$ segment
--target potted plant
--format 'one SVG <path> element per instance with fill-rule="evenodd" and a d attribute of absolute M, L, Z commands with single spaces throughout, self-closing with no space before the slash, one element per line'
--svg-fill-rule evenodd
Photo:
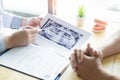
<path fill-rule="evenodd" d="M 78 10 L 77 21 L 77 26 L 83 26 L 85 15 L 85 11 L 84 6 L 80 6 Z"/>

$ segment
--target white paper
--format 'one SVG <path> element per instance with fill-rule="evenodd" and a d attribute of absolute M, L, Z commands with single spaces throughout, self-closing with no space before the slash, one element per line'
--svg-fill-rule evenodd
<path fill-rule="evenodd" d="M 60 72 L 58 72 L 60 68 L 61 68 L 64 63 L 68 62 L 69 61 L 65 58 L 61 56 L 56 54 L 56 53 L 53 49 L 47 48 L 45 49 L 39 46 L 33 45 L 31 43 L 31 45 L 24 47 L 15 48 L 7 52 L 3 55 L 0 58 L 0 64 L 3 64 L 4 65 L 20 71 L 24 72 L 37 77 L 40 78 L 49 80 L 48 79 L 54 80 L 53 79 L 55 78 L 55 74 L 56 75 Z M 64 65 L 62 69 L 68 64 L 68 63 Z"/>
<path fill-rule="evenodd" d="M 28 74 L 33 76 L 47 80 L 54 80 L 57 75 L 68 65 L 69 61 L 68 59 L 74 48 L 79 48 L 87 41 L 91 34 L 87 32 L 65 22 L 49 14 L 48 14 L 43 21 L 42 31 L 39 34 L 34 44 L 30 44 L 29 46 L 14 48 L 10 50 L 1 56 L 0 57 L 0 64 L 4 65 L 17 70 Z M 50 28 L 47 28 L 48 25 L 51 25 L 51 24 L 53 25 L 48 27 Z M 54 26 L 55 25 L 57 26 Z"/>

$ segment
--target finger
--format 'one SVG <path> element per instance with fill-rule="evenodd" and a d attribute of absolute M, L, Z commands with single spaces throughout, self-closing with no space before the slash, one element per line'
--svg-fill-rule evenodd
<path fill-rule="evenodd" d="M 37 38 L 33 38 L 31 41 L 31 43 L 34 43 L 36 39 Z"/>
<path fill-rule="evenodd" d="M 70 57 L 70 63 L 73 70 L 74 70 L 75 65 L 74 60 L 74 53 L 72 53 Z"/>
<path fill-rule="evenodd" d="M 84 55 L 82 50 L 79 50 L 80 56 L 80 60 L 81 62 L 80 63 L 84 62 L 83 61 L 83 57 Z"/>
<path fill-rule="evenodd" d="M 24 29 L 36 29 L 32 26 L 25 26 Z"/>
<path fill-rule="evenodd" d="M 76 72 L 78 66 L 77 55 L 78 50 L 76 48 L 74 51 L 74 55 L 75 61 L 74 59 L 75 63 L 74 70 Z"/>
<path fill-rule="evenodd" d="M 39 25 L 42 25 L 43 18 L 39 17 L 36 18 L 39 19 L 39 20 L 41 24 Z"/>
<path fill-rule="evenodd" d="M 88 56 L 90 56 L 89 51 L 89 44 L 88 42 L 86 50 L 84 50 L 84 54 Z"/>
<path fill-rule="evenodd" d="M 33 43 L 35 39 L 31 39 L 27 42 L 30 42 L 27 44 L 29 44 Z"/>
<path fill-rule="evenodd" d="M 92 57 L 94 56 L 93 51 L 92 47 L 91 49 L 90 47 L 89 52 Z"/>
<path fill-rule="evenodd" d="M 76 48 L 74 51 L 74 54 L 76 59 L 76 63 L 78 63 L 77 59 L 77 55 L 78 51 Z"/>
<path fill-rule="evenodd" d="M 41 27 L 42 22 L 42 18 L 39 19 L 38 17 L 35 17 L 34 20 L 37 24 L 37 26 Z"/>
<path fill-rule="evenodd" d="M 89 48 L 87 46 L 85 53 L 87 56 L 90 56 L 89 52 Z"/>
<path fill-rule="evenodd" d="M 77 60 L 79 64 L 82 63 L 83 59 L 83 52 L 80 50 L 78 50 L 77 53 Z"/>
<path fill-rule="evenodd" d="M 28 30 L 28 33 L 33 34 L 35 34 L 39 32 L 39 30 L 35 29 L 32 29 Z"/>
<path fill-rule="evenodd" d="M 72 55 L 71 53 L 70 62 L 73 70 L 76 71 L 77 64 L 77 60 L 74 53 Z"/>
<path fill-rule="evenodd" d="M 34 21 L 35 21 L 35 23 L 37 24 L 36 26 L 40 26 L 40 24 L 41 23 L 40 20 L 38 18 L 33 18 Z M 34 26 L 35 26 L 35 25 Z"/>
<path fill-rule="evenodd" d="M 38 34 L 36 33 L 32 34 L 29 35 L 30 39 L 32 39 L 36 38 Z"/>
<path fill-rule="evenodd" d="M 41 22 L 43 19 L 44 18 L 38 17 L 38 18 Z"/>
<path fill-rule="evenodd" d="M 37 37 L 38 34 L 37 33 L 35 34 L 31 34 L 30 37 L 31 39 Z"/>
<path fill-rule="evenodd" d="M 94 51 L 94 54 L 95 58 L 99 58 L 101 61 L 103 58 L 103 56 L 100 52 Z"/>
<path fill-rule="evenodd" d="M 103 59 L 103 53 L 100 49 L 98 52 L 101 60 Z"/>
<path fill-rule="evenodd" d="M 36 18 L 35 20 L 35 16 L 34 18 L 31 18 L 27 20 L 27 24 L 33 26 L 34 27 L 38 26 L 38 22 Z"/>
<path fill-rule="evenodd" d="M 90 44 L 87 45 L 88 50 L 88 54 L 91 56 L 94 56 L 93 51 L 93 50 L 90 45 Z"/>
<path fill-rule="evenodd" d="M 39 27 L 41 27 L 42 21 L 41 19 L 37 18 L 35 19 L 39 22 L 37 22 Z"/>
<path fill-rule="evenodd" d="M 99 53 L 98 55 L 97 51 L 94 51 L 94 56 L 97 58 L 99 58 Z"/>
<path fill-rule="evenodd" d="M 88 42 L 87 47 L 89 50 L 91 47 L 91 46 Z"/>
<path fill-rule="evenodd" d="M 80 54 L 79 50 L 77 50 L 77 62 L 80 63 L 81 63 L 81 58 L 80 60 L 81 56 L 80 58 L 81 52 Z"/>
<path fill-rule="evenodd" d="M 34 27 L 27 25 L 29 26 L 24 26 L 19 29 L 21 30 L 30 29 L 34 29 Z"/>
<path fill-rule="evenodd" d="M 37 34 L 31 34 L 33 35 L 29 35 L 29 44 L 34 42 L 37 36 Z"/>

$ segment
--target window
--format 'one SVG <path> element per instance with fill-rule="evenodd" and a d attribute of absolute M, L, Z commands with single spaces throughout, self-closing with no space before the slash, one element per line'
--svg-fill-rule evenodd
<path fill-rule="evenodd" d="M 64 17 L 64 20 L 66 16 L 68 18 L 65 20 L 73 23 L 71 19 L 75 19 L 73 20 L 76 21 L 76 16 L 78 13 L 78 7 L 82 5 L 86 6 L 85 7 L 85 14 L 87 18 L 92 19 L 97 18 L 102 19 L 108 21 L 113 21 L 117 20 L 115 21 L 120 21 L 120 4 L 120 0 L 56 0 L 56 14 Z M 112 10 L 110 8 L 113 4 L 114 6 L 112 7 L 117 7 L 118 11 Z M 117 6 L 116 5 L 117 3 Z"/>
<path fill-rule="evenodd" d="M 22 14 L 22 16 L 26 16 L 24 15 L 28 16 L 39 15 L 45 15 L 48 11 L 48 0 L 3 0 L 3 5 L 4 9 L 8 11 L 13 11 L 11 12 Z"/>
<path fill-rule="evenodd" d="M 57 8 L 56 13 L 59 15 L 77 15 L 77 10 L 80 4 L 83 3 L 81 0 L 57 0 L 57 7 L 56 5 Z M 83 1 L 84 1 L 85 0 L 83 0 Z"/>
<path fill-rule="evenodd" d="M 79 6 L 84 5 L 86 10 L 85 14 L 87 17 L 88 18 L 93 18 L 97 17 L 104 18 L 108 19 L 111 18 L 111 20 L 118 19 L 120 20 L 120 11 L 114 12 L 116 11 L 112 10 L 108 9 L 112 6 L 114 6 L 111 8 L 115 8 L 117 3 L 118 5 L 118 7 L 116 8 L 120 9 L 120 0 L 3 0 L 3 7 L 8 11 L 12 11 L 14 13 L 27 17 L 39 15 L 41 16 L 45 16 L 47 12 L 54 14 L 56 14 L 61 17 L 61 16 L 65 18 L 64 19 L 67 17 L 66 21 L 71 21 L 69 20 L 74 21 L 70 19 L 76 19 L 76 15 L 78 14 L 78 10 Z M 112 18 L 111 17 L 112 15 Z"/>

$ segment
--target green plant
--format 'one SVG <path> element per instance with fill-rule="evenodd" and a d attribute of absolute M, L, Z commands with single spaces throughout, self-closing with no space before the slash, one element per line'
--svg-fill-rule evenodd
<path fill-rule="evenodd" d="M 85 11 L 84 6 L 80 6 L 78 10 L 78 16 L 80 17 L 84 17 L 85 15 Z"/>

